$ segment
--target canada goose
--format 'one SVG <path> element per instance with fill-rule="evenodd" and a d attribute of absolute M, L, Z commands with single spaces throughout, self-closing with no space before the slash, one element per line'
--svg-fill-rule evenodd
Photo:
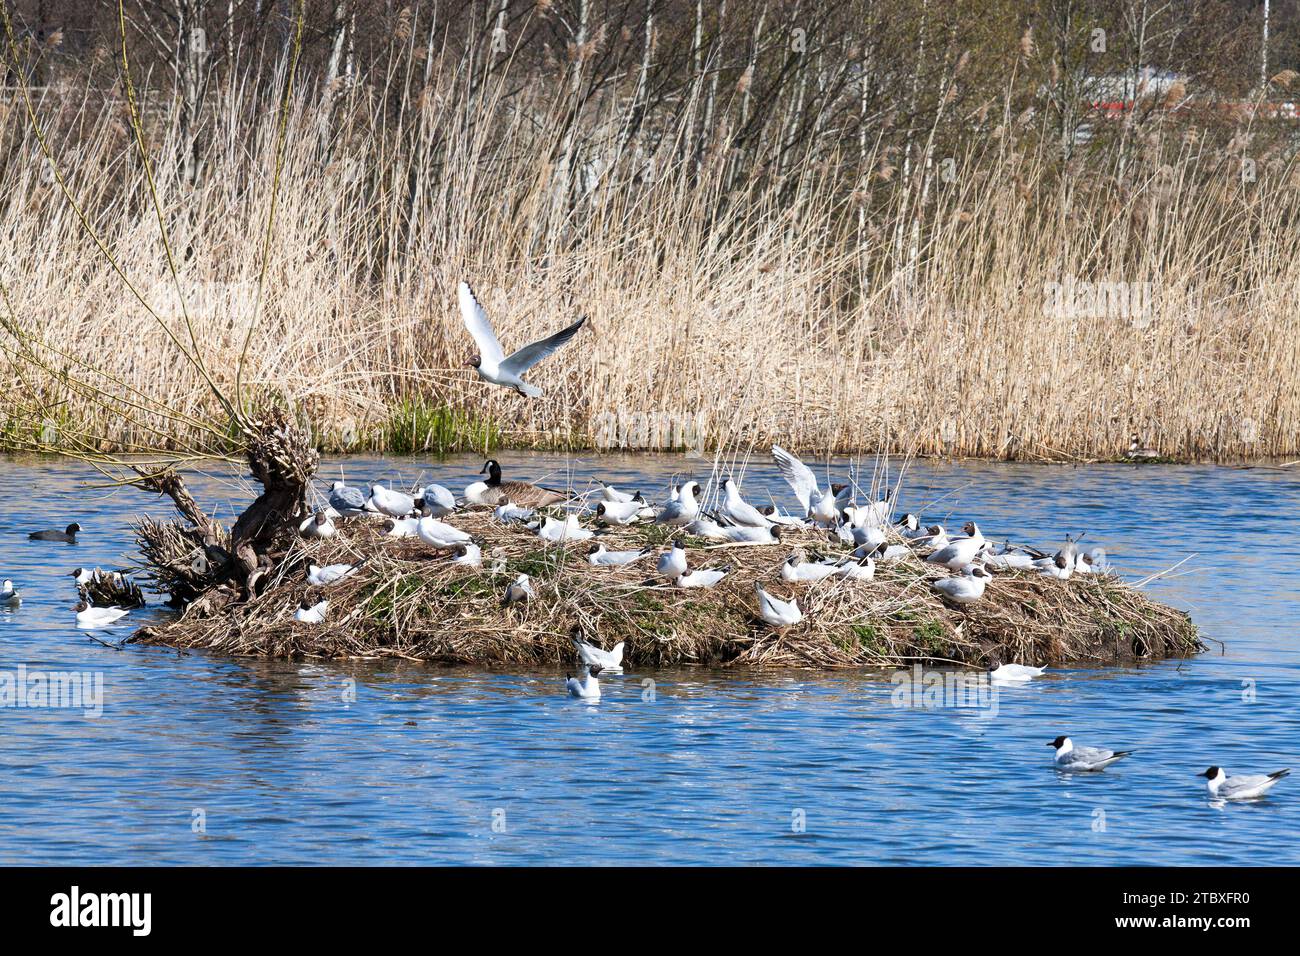
<path fill-rule="evenodd" d="M 493 506 L 502 504 L 507 500 L 517 506 L 528 508 L 536 508 L 565 502 L 571 496 L 561 491 L 518 480 L 502 481 L 500 464 L 495 460 L 488 460 L 479 473 L 489 475 L 485 482 L 479 483 L 485 486 L 487 497 L 494 493 L 498 496 Z M 469 490 L 476 487 L 472 484 L 466 491 L 467 498 L 472 497 Z"/>

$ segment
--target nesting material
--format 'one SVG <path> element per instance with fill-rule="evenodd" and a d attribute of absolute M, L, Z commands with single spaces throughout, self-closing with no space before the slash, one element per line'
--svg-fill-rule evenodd
<path fill-rule="evenodd" d="M 579 626 L 588 639 L 606 649 L 625 641 L 625 668 L 690 665 L 832 667 L 888 666 L 923 661 L 984 665 L 991 658 L 1037 664 L 1117 664 L 1197 653 L 1203 647 L 1188 615 L 1157 603 L 1112 575 L 1077 575 L 1065 582 L 1030 572 L 995 572 L 982 601 L 958 607 L 944 602 L 929 585 L 947 572 L 914 560 L 879 566 L 870 582 L 831 577 L 812 583 L 786 583 L 779 566 L 796 546 L 828 555 L 844 554 L 846 547 L 822 531 L 789 528 L 778 545 L 721 545 L 686 537 L 691 569 L 730 566 L 730 573 L 714 588 L 681 589 L 655 576 L 656 556 L 668 544 L 669 530 L 652 524 L 615 528 L 589 541 L 548 545 L 520 523 L 501 524 L 487 511 L 473 511 L 445 519 L 482 541 L 482 567 L 453 563 L 454 551 L 435 551 L 418 539 L 386 537 L 380 524 L 366 517 L 342 521 L 332 539 L 296 541 L 256 596 L 244 602 L 222 585 L 193 603 L 174 621 L 140 630 L 133 640 L 246 656 L 354 659 L 391 657 L 453 663 L 566 664 L 575 660 L 570 631 Z M 799 624 L 779 632 L 758 619 L 754 582 L 758 579 L 777 598 L 796 596 L 805 616 Z M 585 558 L 593 541 L 603 541 L 610 550 L 657 549 L 641 561 L 624 567 L 593 567 Z M 359 571 L 326 588 L 307 583 L 307 566 L 362 561 Z M 304 600 L 330 600 L 323 624 L 298 624 L 293 615 Z M 504 592 L 520 574 L 528 574 L 535 594 L 528 601 L 502 606 Z"/>

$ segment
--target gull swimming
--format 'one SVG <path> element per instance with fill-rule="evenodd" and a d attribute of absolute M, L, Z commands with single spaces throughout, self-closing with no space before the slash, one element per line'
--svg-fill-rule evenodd
<path fill-rule="evenodd" d="M 770 523 L 766 517 L 753 506 L 743 499 L 733 478 L 727 478 L 724 483 L 724 499 L 717 509 L 720 516 L 730 524 L 735 525 L 766 528 Z"/>
<path fill-rule="evenodd" d="M 356 517 L 365 513 L 366 495 L 358 488 L 348 486 L 342 481 L 337 481 L 332 484 L 328 500 L 330 505 L 334 509 L 343 517 Z"/>
<path fill-rule="evenodd" d="M 76 544 L 76 534 L 81 531 L 81 526 L 75 522 L 66 526 L 65 531 L 47 530 L 29 533 L 29 540 L 53 541 Z"/>
<path fill-rule="evenodd" d="M 600 686 L 597 677 L 604 669 L 599 666 L 590 666 L 584 663 L 581 669 L 582 678 L 574 678 L 571 674 L 566 674 L 566 691 L 570 697 L 585 699 L 599 699 L 601 695 Z"/>
<path fill-rule="evenodd" d="M 596 543 L 591 545 L 587 555 L 587 562 L 595 566 L 625 566 L 641 560 L 653 552 L 650 547 L 640 550 L 608 551 L 603 543 Z"/>
<path fill-rule="evenodd" d="M 991 576 L 988 571 L 979 565 L 967 564 L 959 574 L 933 581 L 931 587 L 955 603 L 964 604 L 976 602 L 983 596 L 987 582 Z"/>
<path fill-rule="evenodd" d="M 572 640 L 584 665 L 597 668 L 602 671 L 621 671 L 625 642 L 621 641 L 614 645 L 612 649 L 606 650 L 588 642 L 575 630 Z"/>
<path fill-rule="evenodd" d="M 1059 770 L 1088 772 L 1100 771 L 1122 758 L 1130 755 L 1136 751 L 1114 751 L 1106 749 L 1074 745 L 1069 736 L 1059 736 L 1047 744 L 1055 748 L 1054 763 Z"/>
<path fill-rule="evenodd" d="M 314 564 L 309 565 L 308 577 L 309 583 L 315 586 L 326 586 L 334 583 L 353 573 L 360 567 L 362 562 L 352 564 L 340 563 L 322 567 Z"/>
<path fill-rule="evenodd" d="M 797 598 L 788 602 L 778 599 L 767 593 L 760 582 L 756 580 L 755 587 L 758 599 L 758 612 L 761 619 L 766 623 L 779 629 L 788 627 L 798 624 L 803 618 L 803 614 L 797 603 Z"/>
<path fill-rule="evenodd" d="M 989 674 L 990 678 L 996 681 L 1017 682 L 1027 682 L 1043 674 L 1048 668 L 1016 664 L 1004 664 L 995 656 L 990 659 Z"/>
<path fill-rule="evenodd" d="M 21 602 L 20 592 L 15 589 L 11 580 L 5 579 L 0 586 L 0 606 L 15 607 Z"/>
<path fill-rule="evenodd" d="M 1211 798 L 1227 800 L 1239 800 L 1252 799 L 1264 795 L 1279 781 L 1290 774 L 1290 770 L 1286 769 L 1266 774 L 1229 776 L 1221 767 L 1213 766 L 1197 776 L 1207 777 L 1207 788 Z"/>
<path fill-rule="evenodd" d="M 309 624 L 319 624 L 324 622 L 329 603 L 327 599 L 313 604 L 309 598 L 304 597 L 295 612 L 294 619 L 299 622 Z"/>
<path fill-rule="evenodd" d="M 75 606 L 77 626 L 86 629 L 96 629 L 108 626 L 127 614 L 127 610 L 116 607 L 91 607 L 87 602 L 83 601 Z"/>
<path fill-rule="evenodd" d="M 483 309 L 467 282 L 462 281 L 458 287 L 458 299 L 463 321 L 479 349 L 479 354 L 473 355 L 466 365 L 474 368 L 480 377 L 490 383 L 513 389 L 521 395 L 535 398 L 543 395 L 543 390 L 524 381 L 522 377 L 531 368 L 566 344 L 580 329 L 587 320 L 586 316 L 580 317 L 575 323 L 545 338 L 522 348 L 506 357 Z"/>

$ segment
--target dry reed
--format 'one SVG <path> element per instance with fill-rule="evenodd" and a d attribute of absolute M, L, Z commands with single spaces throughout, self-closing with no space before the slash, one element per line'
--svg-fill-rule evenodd
<path fill-rule="evenodd" d="M 213 89 L 207 107 L 214 128 L 197 183 L 186 180 L 180 107 L 155 97 L 140 121 L 154 176 L 147 184 L 117 108 L 77 100 L 73 89 L 51 90 L 34 112 L 49 127 L 53 161 L 122 270 L 168 323 L 186 314 L 202 364 L 181 360 L 165 328 L 138 305 L 65 202 L 19 105 L 10 98 L 0 179 L 0 252 L 6 296 L 0 383 L 12 401 L 0 415 L 0 447 L 226 452 L 222 399 L 287 405 L 325 450 L 512 446 L 569 447 L 599 444 L 608 416 L 694 417 L 712 446 L 782 443 L 803 448 L 1061 460 L 1120 457 L 1131 434 L 1171 458 L 1252 457 L 1300 453 L 1300 321 L 1292 304 L 1300 276 L 1296 167 L 1278 156 L 1261 157 L 1259 178 L 1245 183 L 1232 150 L 1164 125 L 1150 130 L 1124 178 L 1059 177 L 1032 130 L 990 118 L 955 159 L 950 180 L 883 175 L 845 179 L 832 155 L 794 155 L 774 174 L 740 177 L 723 147 L 684 162 L 676 146 L 695 126 L 662 129 L 649 155 L 619 138 L 633 104 L 619 98 L 579 114 L 583 188 L 561 162 L 572 104 L 548 90 L 520 92 L 509 70 L 472 86 L 455 57 L 429 63 L 420 94 L 360 87 L 289 94 L 286 112 L 268 109 L 236 78 Z M 453 302 L 456 281 L 471 278 L 508 348 L 589 313 L 591 329 L 535 374 L 547 395 L 534 403 L 480 384 L 462 364 L 471 346 Z M 1138 314 L 1112 301 L 1097 315 L 1047 314 L 1048 286 L 1078 280 L 1146 290 Z M 434 442 L 432 426 L 391 427 L 398 408 L 460 417 Z M 892 162 L 864 141 L 861 169 L 876 170 Z M 160 221 L 177 256 L 175 283 L 160 251 Z M 269 237 L 272 251 L 263 284 L 261 245 Z"/>

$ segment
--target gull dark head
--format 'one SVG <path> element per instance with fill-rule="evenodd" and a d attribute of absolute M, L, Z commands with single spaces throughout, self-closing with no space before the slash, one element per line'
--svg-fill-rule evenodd
<path fill-rule="evenodd" d="M 83 572 L 83 568 L 79 567 L 74 570 L 68 573 L 70 577 L 71 576 L 76 577 L 80 577 Z"/>
<path fill-rule="evenodd" d="M 597 507 L 596 512 L 598 516 L 604 516 L 606 512 L 606 507 L 604 503 L 598 503 Z"/>
<path fill-rule="evenodd" d="M 978 530 L 974 521 L 968 521 L 963 527 L 963 532 L 969 536 L 974 536 Z"/>
<path fill-rule="evenodd" d="M 597 676 L 602 672 L 603 668 L 598 665 L 593 665 L 589 667 L 589 672 L 593 678 Z"/>
<path fill-rule="evenodd" d="M 75 612 L 80 613 L 89 610 L 89 604 L 85 601 L 80 601 L 75 607 Z"/>
<path fill-rule="evenodd" d="M 938 525 L 932 525 L 927 527 L 927 531 L 930 536 L 934 536 L 940 534 L 943 530 L 942 526 Z"/>
<path fill-rule="evenodd" d="M 481 364 L 481 356 L 478 354 L 472 354 L 465 363 L 465 367 L 479 368 Z"/>
<path fill-rule="evenodd" d="M 993 655 L 988 658 L 988 670 L 996 670 L 1001 666 L 1001 662 L 999 656 Z"/>
<path fill-rule="evenodd" d="M 589 545 L 587 552 L 587 554 L 592 555 L 599 553 L 605 548 L 603 542 L 598 542 Z"/>
<path fill-rule="evenodd" d="M 1204 772 L 1197 775 L 1212 780 L 1219 776 L 1222 772 L 1221 768 L 1215 766 L 1211 766 Z"/>
<path fill-rule="evenodd" d="M 1054 748 L 1059 749 L 1067 742 L 1069 738 L 1063 735 L 1058 737 L 1053 741 L 1048 743 L 1049 746 L 1053 746 Z"/>
<path fill-rule="evenodd" d="M 312 602 L 309 598 L 305 597 L 301 601 L 299 606 L 300 610 L 310 610 L 314 606 Z"/>
<path fill-rule="evenodd" d="M 315 518 L 315 524 L 318 526 L 324 526 L 329 520 L 327 516 L 324 512 L 317 512 Z"/>
<path fill-rule="evenodd" d="M 769 530 L 774 541 L 780 541 L 784 529 L 779 525 L 774 524 L 770 526 Z"/>
<path fill-rule="evenodd" d="M 672 538 L 671 543 L 672 547 L 678 549 L 684 549 L 685 545 L 685 539 L 680 536 Z"/>

